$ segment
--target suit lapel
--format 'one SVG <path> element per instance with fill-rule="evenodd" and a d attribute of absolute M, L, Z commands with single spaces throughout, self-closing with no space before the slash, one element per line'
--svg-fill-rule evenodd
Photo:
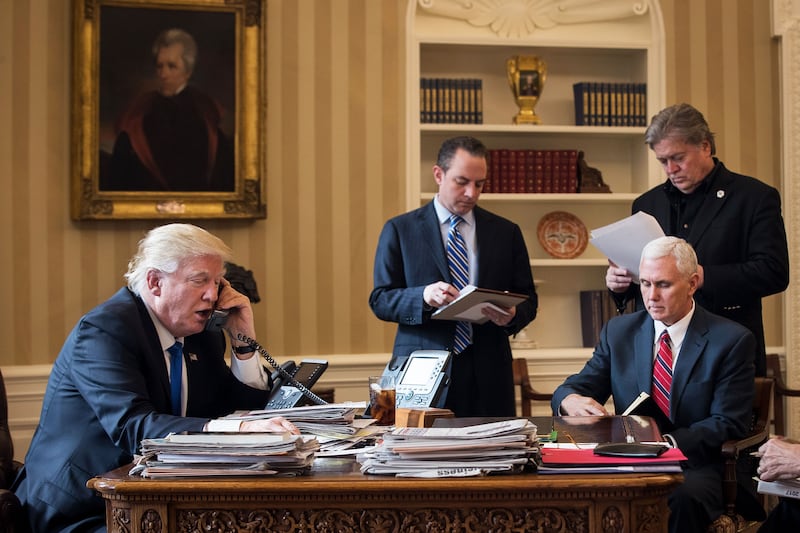
<path fill-rule="evenodd" d="M 730 176 L 725 170 L 724 166 L 720 163 L 720 167 L 717 171 L 717 175 L 714 181 L 713 187 L 707 192 L 701 208 L 697 214 L 693 225 L 688 236 L 687 241 L 697 248 L 697 244 L 700 240 L 728 199 L 730 190 Z"/>
<path fill-rule="evenodd" d="M 673 406 L 678 404 L 687 386 L 689 379 L 701 356 L 707 344 L 708 327 L 704 312 L 699 306 L 695 306 L 695 311 L 688 328 L 674 368 L 671 396 L 671 402 Z"/>
<path fill-rule="evenodd" d="M 634 340 L 634 357 L 636 369 L 637 380 L 640 392 L 651 393 L 652 385 L 653 359 L 654 328 L 652 319 L 648 317 L 644 322 L 644 326 L 636 333 Z"/>
<path fill-rule="evenodd" d="M 491 220 L 483 215 L 482 209 L 476 206 L 473 209 L 475 224 L 475 239 L 477 270 L 475 279 L 479 287 L 492 287 L 497 281 L 485 279 L 486 274 L 492 270 L 485 263 L 496 257 L 495 251 L 497 242 L 497 237 L 492 226 Z"/>
<path fill-rule="evenodd" d="M 427 255 L 432 258 L 436 267 L 439 271 L 441 275 L 441 279 L 450 281 L 450 274 L 443 242 L 442 241 L 440 225 L 433 202 L 430 202 L 425 208 L 420 210 L 417 222 L 420 230 L 416 232 L 421 241 L 421 246 L 427 248 L 429 253 Z"/>
<path fill-rule="evenodd" d="M 661 194 L 663 194 L 667 201 L 651 202 L 651 205 L 645 206 L 646 210 L 658 221 L 663 221 L 662 229 L 666 235 L 669 233 L 671 216 L 670 203 L 667 191 L 667 180 L 662 185 L 660 189 Z"/>
<path fill-rule="evenodd" d="M 159 369 L 157 373 L 167 401 L 170 397 L 170 383 L 166 365 L 166 361 L 163 350 L 160 344 L 157 331 L 141 297 L 134 296 L 141 321 L 147 333 L 148 345 L 146 356 L 151 367 Z"/>

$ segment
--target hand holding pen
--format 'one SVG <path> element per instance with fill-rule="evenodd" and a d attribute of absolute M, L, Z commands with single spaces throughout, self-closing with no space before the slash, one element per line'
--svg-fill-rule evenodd
<path fill-rule="evenodd" d="M 760 479 L 767 481 L 779 479 L 790 479 L 800 477 L 800 443 L 794 440 L 779 436 L 771 438 L 759 448 L 757 452 L 753 452 L 753 455 L 760 457 L 759 465 L 757 471 Z"/>

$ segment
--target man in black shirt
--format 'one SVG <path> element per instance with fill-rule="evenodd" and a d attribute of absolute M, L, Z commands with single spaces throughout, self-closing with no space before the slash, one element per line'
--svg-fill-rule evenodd
<path fill-rule="evenodd" d="M 761 298 L 786 290 L 789 280 L 788 246 L 782 217 L 780 195 L 776 189 L 754 178 L 731 172 L 716 157 L 714 136 L 701 112 L 686 103 L 668 107 L 654 116 L 645 134 L 645 139 L 667 174 L 667 180 L 643 194 L 633 202 L 632 213 L 643 211 L 654 216 L 666 234 L 681 237 L 693 246 L 699 259 L 699 288 L 695 296 L 697 303 L 709 311 L 740 323 L 752 331 L 757 340 L 756 375 L 765 375 L 765 345 Z M 631 273 L 611 263 L 606 274 L 606 284 L 613 294 L 620 309 L 632 298 L 637 298 L 637 309 L 643 307 Z"/>

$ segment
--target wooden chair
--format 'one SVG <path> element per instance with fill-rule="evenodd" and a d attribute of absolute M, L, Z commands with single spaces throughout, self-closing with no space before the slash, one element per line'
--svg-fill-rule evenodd
<path fill-rule="evenodd" d="M 781 369 L 780 359 L 778 354 L 767 354 L 766 359 L 766 373 L 767 377 L 773 378 L 775 383 L 773 400 L 774 430 L 775 434 L 785 436 L 786 434 L 786 429 L 784 397 L 788 396 L 793 397 L 800 397 L 800 390 L 788 388 L 784 381 Z"/>
<path fill-rule="evenodd" d="M 544 401 L 549 403 L 552 398 L 552 394 L 546 393 L 541 393 L 533 389 L 531 385 L 528 370 L 527 360 L 523 358 L 514 358 L 512 362 L 514 382 L 515 387 L 519 386 L 521 402 L 521 413 L 523 417 L 530 417 L 532 412 L 531 405 L 531 401 Z"/>
<path fill-rule="evenodd" d="M 737 465 L 740 459 L 749 461 L 749 453 L 755 450 L 769 438 L 770 408 L 774 387 L 774 379 L 765 377 L 756 377 L 755 382 L 755 393 L 753 401 L 753 415 L 750 433 L 741 439 L 726 441 L 722 447 L 722 454 L 725 460 L 725 469 L 723 483 L 723 495 L 726 508 L 724 514 L 717 518 L 707 529 L 707 533 L 735 533 L 756 531 L 760 522 L 746 517 L 741 514 L 742 510 L 737 508 L 737 495 L 739 483 L 737 479 Z M 767 510 L 767 498 L 760 498 L 761 505 Z M 742 465 L 738 465 L 740 474 L 744 474 Z M 748 472 L 748 477 L 755 472 Z M 746 479 L 742 482 L 751 482 Z"/>
<path fill-rule="evenodd" d="M 0 533 L 18 533 L 27 530 L 18 498 L 10 489 L 18 471 L 22 464 L 14 460 L 14 452 L 13 443 L 8 425 L 8 409 L 6 391 L 3 376 L 0 370 Z"/>

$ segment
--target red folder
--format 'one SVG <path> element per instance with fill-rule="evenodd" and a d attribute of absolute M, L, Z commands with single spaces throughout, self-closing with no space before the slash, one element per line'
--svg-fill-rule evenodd
<path fill-rule="evenodd" d="M 592 448 L 579 449 L 569 448 L 560 448 L 540 447 L 542 464 L 549 467 L 592 466 L 590 465 L 603 466 L 648 465 L 667 464 L 676 464 L 687 459 L 679 448 L 671 448 L 659 456 L 652 458 L 607 456 L 595 455 Z"/>

